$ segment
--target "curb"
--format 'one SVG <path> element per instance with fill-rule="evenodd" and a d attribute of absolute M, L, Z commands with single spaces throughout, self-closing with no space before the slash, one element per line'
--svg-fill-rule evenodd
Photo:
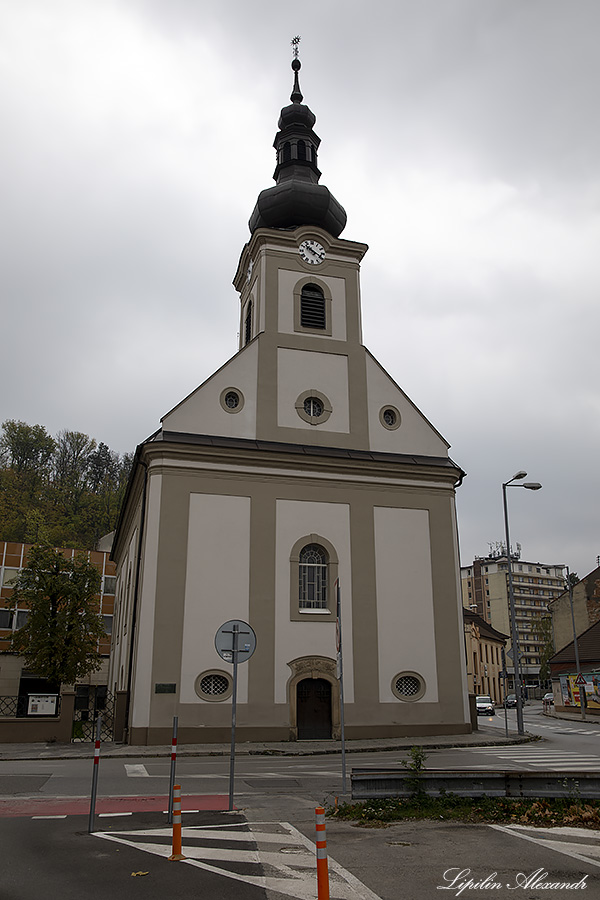
<path fill-rule="evenodd" d="M 354 747 L 346 743 L 346 753 L 402 752 L 416 745 L 428 750 L 506 746 L 539 741 L 544 739 L 538 736 L 528 734 L 524 736 L 504 737 L 500 739 L 485 738 L 469 742 L 450 743 L 431 741 L 419 742 L 417 738 L 410 743 Z M 59 750 L 55 752 L 46 748 L 35 751 L 12 751 L 5 755 L 0 749 L 0 761 L 26 761 L 54 759 L 58 760 L 91 758 L 93 751 L 93 742 L 87 742 L 75 751 Z M 308 757 L 326 755 L 337 755 L 341 753 L 341 744 L 334 746 L 311 748 L 245 748 L 241 745 L 236 746 L 236 756 Z M 150 750 L 145 746 L 133 747 L 125 745 L 118 747 L 101 745 L 101 759 L 165 758 L 170 755 L 171 748 L 159 746 Z M 230 757 L 230 748 L 186 750 L 183 745 L 178 745 L 177 758 L 220 757 Z M 82 749 L 87 747 L 90 743 L 89 751 Z"/>

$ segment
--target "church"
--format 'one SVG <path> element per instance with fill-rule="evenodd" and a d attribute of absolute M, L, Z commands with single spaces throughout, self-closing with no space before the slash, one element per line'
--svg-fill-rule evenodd
<path fill-rule="evenodd" d="M 294 55 L 291 103 L 281 110 L 276 137 L 275 185 L 261 192 L 249 221 L 250 239 L 242 250 L 233 282 L 240 299 L 240 343 L 235 355 L 162 418 L 160 430 L 139 446 L 111 552 L 118 572 L 108 689 L 128 692 L 127 739 L 133 745 L 169 743 L 174 715 L 178 716 L 180 743 L 223 742 L 230 740 L 233 666 L 217 653 L 214 636 L 222 624 L 233 619 L 250 624 L 256 636 L 255 654 L 237 668 L 237 741 L 339 739 L 341 718 L 340 682 L 336 668 L 336 592 L 339 584 L 343 645 L 345 738 L 350 739 L 470 732 L 464 649 L 455 493 L 465 473 L 448 455 L 449 445 L 362 343 L 360 267 L 368 245 L 341 237 L 347 213 L 320 179 L 315 115 L 302 101 L 297 50 Z"/>

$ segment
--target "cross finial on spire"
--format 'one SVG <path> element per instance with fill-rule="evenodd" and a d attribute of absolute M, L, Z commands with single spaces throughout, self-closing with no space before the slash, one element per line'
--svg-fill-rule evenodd
<path fill-rule="evenodd" d="M 301 63 L 299 59 L 299 44 L 301 39 L 299 34 L 292 39 L 291 44 L 293 48 L 293 58 L 291 66 L 294 73 L 294 83 L 292 93 L 290 97 L 293 103 L 301 103 L 303 99 L 303 96 L 300 90 L 298 75 L 298 72 L 301 67 Z"/>

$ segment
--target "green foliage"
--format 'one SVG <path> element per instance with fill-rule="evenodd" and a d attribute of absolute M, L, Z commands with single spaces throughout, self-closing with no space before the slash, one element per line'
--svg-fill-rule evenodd
<path fill-rule="evenodd" d="M 409 758 L 402 761 L 403 767 L 412 773 L 410 777 L 406 779 L 406 783 L 415 798 L 423 795 L 423 786 L 420 778 L 420 774 L 424 769 L 426 760 L 428 755 L 422 747 L 416 745 L 411 747 L 408 754 Z"/>
<path fill-rule="evenodd" d="M 393 822 L 418 819 L 429 819 L 475 823 L 506 823 L 527 825 L 537 827 L 573 826 L 600 829 L 600 800 L 583 801 L 571 799 L 524 799 L 491 797 L 473 798 L 464 798 L 451 794 L 440 797 L 430 797 L 424 794 L 405 799 L 369 800 L 328 809 L 328 816 L 354 821 L 365 827 L 382 827 Z"/>
<path fill-rule="evenodd" d="M 409 749 L 409 760 L 402 761 L 402 764 L 405 768 L 417 773 L 421 772 L 425 767 L 424 763 L 428 757 L 428 755 L 422 747 L 414 745 Z"/>
<path fill-rule="evenodd" d="M 547 615 L 541 617 L 534 622 L 532 631 L 535 639 L 541 643 L 540 652 L 540 681 L 546 682 L 550 679 L 551 671 L 550 673 L 549 659 L 553 656 L 555 651 L 551 616 Z"/>
<path fill-rule="evenodd" d="M 132 463 L 132 454 L 119 455 L 103 443 L 97 444 L 95 440 L 80 432 L 63 430 L 54 438 L 48 434 L 43 426 L 30 426 L 14 419 L 3 422 L 0 438 L 0 539 L 28 543 L 47 542 L 57 546 L 93 549 L 102 535 L 114 530 Z"/>
<path fill-rule="evenodd" d="M 26 659 L 26 666 L 59 687 L 61 683 L 72 684 L 101 667 L 101 658 L 97 648 L 98 642 L 104 635 L 103 621 L 95 610 L 94 596 L 100 591 L 101 574 L 83 553 L 73 558 L 66 558 L 58 551 L 44 545 L 35 545 L 29 552 L 28 563 L 20 572 L 13 586 L 10 605 L 13 609 L 17 603 L 30 611 L 26 624 L 13 634 L 12 649 Z"/>

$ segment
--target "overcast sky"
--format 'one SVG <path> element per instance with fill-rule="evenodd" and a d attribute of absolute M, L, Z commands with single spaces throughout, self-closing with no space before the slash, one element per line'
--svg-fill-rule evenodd
<path fill-rule="evenodd" d="M 595 567 L 599 552 L 600 335 L 600 3 L 596 0 L 330 0 L 313 4 L 235 0 L 0 0 L 0 253 L 2 394 L 0 416 L 43 425 L 53 434 L 64 428 L 85 432 L 120 452 L 130 451 L 159 426 L 160 418 L 237 350 L 238 298 L 231 284 L 258 192 L 272 184 L 276 122 L 292 88 L 290 39 L 300 33 L 303 96 L 317 116 L 322 179 L 349 213 L 343 237 L 370 245 L 362 266 L 364 339 L 367 346 L 452 446 L 450 454 L 468 474 L 457 498 L 463 564 L 488 552 L 488 543 L 503 540 L 501 484 L 523 468 L 543 491 L 510 491 L 511 535 L 527 560 L 567 564 L 582 576 Z"/>

